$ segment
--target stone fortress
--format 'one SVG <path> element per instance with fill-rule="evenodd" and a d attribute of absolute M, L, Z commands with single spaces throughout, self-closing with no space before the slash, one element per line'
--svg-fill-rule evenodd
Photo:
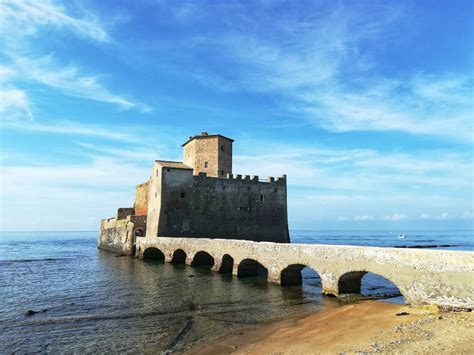
<path fill-rule="evenodd" d="M 233 140 L 220 135 L 209 135 L 205 132 L 184 142 L 184 162 L 155 160 L 150 179 L 136 187 L 134 208 L 119 208 L 116 217 L 101 221 L 98 247 L 116 253 L 178 264 L 209 268 L 218 273 L 226 273 L 241 277 L 266 275 L 268 282 L 284 286 L 302 284 L 302 270 L 308 266 L 320 274 L 322 293 L 344 298 L 348 295 L 360 294 L 362 279 L 366 273 L 372 273 L 385 277 L 397 286 L 406 304 L 414 306 L 428 306 L 448 310 L 472 310 L 474 306 L 474 286 L 472 282 L 474 273 L 474 254 L 470 252 L 438 250 L 417 250 L 389 248 L 328 245 L 290 244 L 287 217 L 287 188 L 286 175 L 277 179 L 271 177 L 261 182 L 257 176 L 232 175 L 232 146 Z"/>
<path fill-rule="evenodd" d="M 220 135 L 203 132 L 199 135 L 190 137 L 183 145 L 183 162 L 156 160 L 149 180 L 136 186 L 135 199 L 133 208 L 119 208 L 116 217 L 102 220 L 100 228 L 99 248 L 126 255 L 134 255 L 137 237 L 145 237 L 149 239 L 164 237 L 234 239 L 286 243 L 290 243 L 287 214 L 287 189 L 286 174 L 279 178 L 269 177 L 263 182 L 257 176 L 232 175 L 232 145 L 234 140 Z"/>

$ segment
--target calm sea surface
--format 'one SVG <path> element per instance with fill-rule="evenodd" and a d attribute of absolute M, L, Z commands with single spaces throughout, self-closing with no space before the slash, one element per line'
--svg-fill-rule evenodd
<path fill-rule="evenodd" d="M 267 284 L 263 277 L 236 279 L 231 276 L 212 273 L 208 270 L 139 260 L 115 255 L 97 250 L 97 232 L 13 232 L 0 234 L 0 353 L 51 352 L 81 353 L 86 352 L 158 352 L 170 350 L 180 352 L 197 344 L 240 327 L 304 312 L 317 311 L 338 305 L 336 300 L 320 296 L 320 279 L 313 270 L 304 269 L 304 286 L 285 288 Z M 474 250 L 473 231 L 403 231 L 407 239 L 398 239 L 399 231 L 291 231 L 293 243 L 338 244 L 391 247 L 396 246 L 444 246 L 439 249 L 460 250 Z M 368 274 L 363 281 L 363 292 L 367 294 L 396 292 L 393 286 L 383 279 Z M 26 310 L 47 310 L 30 316 L 25 316 Z"/>

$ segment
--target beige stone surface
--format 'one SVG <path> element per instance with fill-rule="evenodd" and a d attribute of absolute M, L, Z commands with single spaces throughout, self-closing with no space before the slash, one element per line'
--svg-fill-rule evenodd
<path fill-rule="evenodd" d="M 232 146 L 233 140 L 218 134 L 209 135 L 204 132 L 200 135 L 191 137 L 183 146 L 184 162 L 161 160 L 155 160 L 149 180 L 136 186 L 134 208 L 119 208 L 116 219 L 125 219 L 129 216 L 143 217 L 145 235 L 150 238 L 161 236 L 174 236 L 194 238 L 205 237 L 228 239 L 239 239 L 288 243 L 289 239 L 287 208 L 287 183 L 286 174 L 278 178 L 271 177 L 262 181 L 258 176 L 242 175 L 232 176 Z M 121 249 L 118 244 L 111 243 L 112 235 L 124 235 L 123 229 L 118 223 L 115 231 L 101 228 L 99 239 L 103 241 L 99 245 L 111 250 L 131 249 L 124 245 Z"/>
<path fill-rule="evenodd" d="M 244 260 L 251 259 L 257 261 L 268 270 L 268 281 L 274 283 L 281 283 L 282 274 L 289 266 L 297 264 L 310 267 L 320 274 L 324 294 L 339 295 L 348 292 L 348 284 L 356 289 L 361 277 L 347 279 L 347 275 L 371 272 L 382 276 L 394 283 L 399 289 L 407 304 L 420 306 L 425 305 L 434 305 L 443 309 L 474 309 L 474 253 L 458 251 L 406 249 L 348 246 L 291 244 L 196 238 L 157 238 L 137 238 L 137 251 L 139 256 L 143 256 L 144 251 L 149 248 L 156 248 L 163 252 L 167 261 L 171 260 L 174 252 L 179 249 L 185 252 L 188 260 L 192 260 L 198 252 L 204 251 L 214 258 L 214 269 L 218 270 L 225 254 L 233 259 L 233 274 L 238 275 L 240 265 Z"/>
<path fill-rule="evenodd" d="M 140 184 L 136 186 L 135 196 L 134 207 L 134 214 L 138 216 L 145 216 L 147 215 L 148 207 L 148 197 L 149 183 L 147 180 L 147 182 Z"/>
<path fill-rule="evenodd" d="M 229 174 L 232 174 L 232 140 L 219 135 L 206 135 L 202 134 L 194 137 L 183 145 L 183 163 L 193 168 L 194 175 L 197 175 L 202 172 L 211 177 L 225 177 Z"/>
<path fill-rule="evenodd" d="M 119 219 L 115 218 L 104 219 L 101 222 L 98 241 L 98 248 L 123 255 L 128 255 L 130 256 L 135 254 L 135 245 L 138 235 L 143 236 L 146 226 L 146 216 L 139 216 L 129 215 L 124 218 Z"/>

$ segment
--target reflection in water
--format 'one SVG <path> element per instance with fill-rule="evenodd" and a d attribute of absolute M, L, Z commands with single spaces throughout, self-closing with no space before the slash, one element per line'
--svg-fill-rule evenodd
<path fill-rule="evenodd" d="M 337 300 L 321 296 L 321 282 L 316 270 L 305 268 L 301 270 L 303 285 L 282 287 L 267 284 L 266 278 L 257 272 L 257 276 L 234 277 L 226 273 L 212 273 L 203 255 L 202 266 L 192 267 L 183 265 L 186 255 L 175 255 L 175 264 L 164 263 L 160 259 L 139 260 L 98 251 L 95 232 L 62 233 L 12 233 L 0 240 L 0 287 L 2 298 L 0 305 L 0 353 L 24 352 L 158 352 L 168 349 L 182 351 L 197 343 L 222 335 L 239 327 L 273 319 L 338 306 Z M 387 292 L 387 280 L 377 280 L 368 274 L 362 278 L 362 293 Z M 30 309 L 48 311 L 27 317 L 23 314 Z M 223 266 L 231 271 L 233 260 L 227 258 Z M 341 243 L 350 244 L 350 237 L 341 237 Z M 468 238 L 456 242 L 466 244 Z M 374 238 L 376 246 L 383 243 Z"/>
<path fill-rule="evenodd" d="M 139 260 L 115 255 L 97 250 L 94 241 L 77 241 L 72 255 L 65 252 L 64 258 L 27 262 L 20 259 L 15 262 L 4 262 L 2 266 L 2 284 L 6 301 L 2 309 L 2 321 L 0 327 L 3 352 L 60 352 L 150 351 L 155 352 L 172 348 L 180 351 L 200 342 L 223 334 L 241 326 L 298 313 L 320 310 L 324 303 L 313 276 L 301 287 L 281 287 L 267 284 L 266 279 L 260 275 L 238 278 L 231 275 L 211 272 L 207 266 L 191 267 L 180 264 L 165 264 L 160 260 Z M 47 312 L 29 317 L 24 316 L 25 310 L 47 308 Z"/>

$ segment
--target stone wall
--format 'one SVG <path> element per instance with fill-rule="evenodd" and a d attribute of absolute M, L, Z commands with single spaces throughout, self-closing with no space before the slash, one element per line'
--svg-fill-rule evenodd
<path fill-rule="evenodd" d="M 136 216 L 130 215 L 122 219 L 112 218 L 102 220 L 101 222 L 98 241 L 98 248 L 122 255 L 135 255 L 135 250 L 134 246 L 136 242 L 136 234 L 139 229 L 144 232 L 139 232 L 138 234 L 146 232 L 146 216 Z"/>
<path fill-rule="evenodd" d="M 132 215 L 136 212 L 134 212 L 134 208 L 118 208 L 117 213 L 117 217 L 116 215 L 117 220 L 119 220 L 124 219 L 130 215 Z"/>
<path fill-rule="evenodd" d="M 147 182 L 140 184 L 136 186 L 135 194 L 135 198 L 134 205 L 135 215 L 140 216 L 145 216 L 147 215 L 148 205 L 148 201 L 149 183 L 147 180 Z"/>
<path fill-rule="evenodd" d="M 266 182 L 259 181 L 258 177 L 240 176 L 225 178 L 217 178 L 207 177 L 204 173 L 194 177 L 190 170 L 170 169 L 162 169 L 161 206 L 152 208 L 161 210 L 161 215 L 148 216 L 148 223 L 152 222 L 149 218 L 158 219 L 158 227 L 154 235 L 150 229 L 147 237 L 153 238 L 157 236 L 205 237 L 229 239 L 243 239 L 259 241 L 289 242 L 289 237 L 287 217 L 287 199 L 286 178 L 270 179 Z"/>
<path fill-rule="evenodd" d="M 148 202 L 147 217 L 146 219 L 147 223 L 147 230 L 146 237 L 153 237 L 158 235 L 158 231 L 159 221 L 163 216 L 161 209 L 162 202 L 161 201 L 162 191 L 161 193 L 162 187 L 163 170 L 162 166 L 155 162 L 149 182 Z"/>
<path fill-rule="evenodd" d="M 225 177 L 229 174 L 232 174 L 232 142 L 225 138 L 219 137 L 217 144 L 218 154 L 218 177 Z"/>
<path fill-rule="evenodd" d="M 208 176 L 217 177 L 224 177 L 232 173 L 232 141 L 229 140 L 220 136 L 212 136 L 206 137 L 204 136 L 190 141 L 184 145 L 183 154 L 183 162 L 190 167 L 193 168 L 194 175 L 197 175 L 201 172 L 205 172 Z"/>
<path fill-rule="evenodd" d="M 161 237 L 152 239 L 140 237 L 137 244 L 137 254 L 142 257 L 148 248 L 158 248 L 164 255 L 165 261 L 171 262 L 176 250 L 181 250 L 181 257 L 188 265 L 192 265 L 198 255 L 206 251 L 212 258 L 213 270 L 222 272 L 231 272 L 235 275 L 240 275 L 243 265 L 250 260 L 258 262 L 268 270 L 268 282 L 279 284 L 283 283 L 282 275 L 297 268 L 299 270 L 306 266 L 316 271 L 321 277 L 323 293 L 339 296 L 348 293 L 356 293 L 360 291 L 361 278 L 365 273 L 370 272 L 380 275 L 394 283 L 399 289 L 407 304 L 416 306 L 435 305 L 443 309 L 474 309 L 474 253 L 457 251 L 404 249 L 349 246 L 291 244 L 229 240 L 186 238 L 168 238 Z M 223 262 L 230 259 L 230 264 Z M 223 271 L 223 264 L 227 266 Z"/>

